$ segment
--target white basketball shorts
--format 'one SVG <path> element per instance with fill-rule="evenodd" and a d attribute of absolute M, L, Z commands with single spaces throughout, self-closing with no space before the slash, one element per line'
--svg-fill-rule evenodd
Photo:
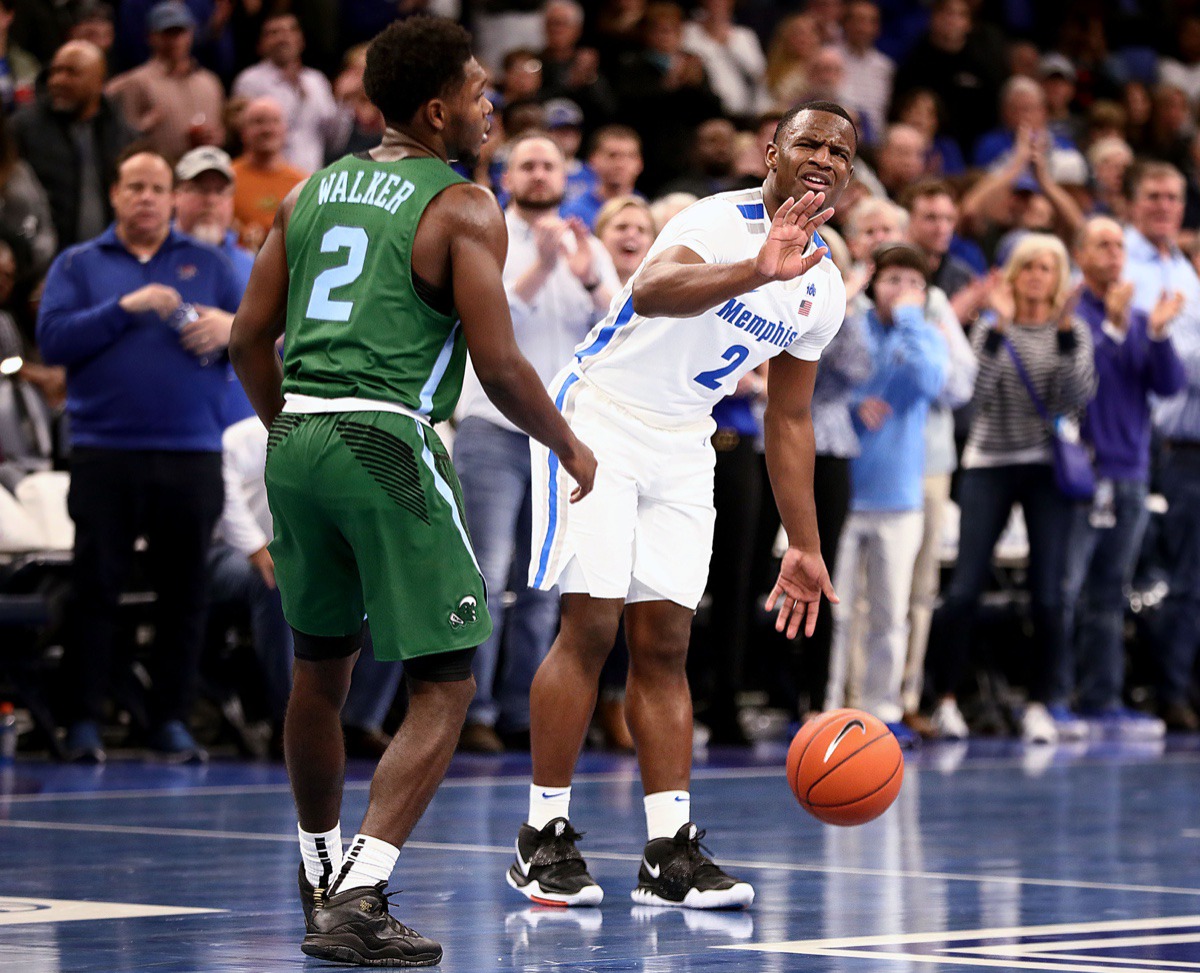
<path fill-rule="evenodd" d="M 532 439 L 533 527 L 530 586 L 546 591 L 558 582 L 563 593 L 586 593 L 597 598 L 621 598 L 628 602 L 668 600 L 695 610 L 706 587 L 714 528 L 713 483 L 715 456 L 709 441 L 715 426 L 710 418 L 675 429 L 652 426 L 610 398 L 576 371 L 567 368 L 553 380 L 548 391 L 574 432 L 595 454 L 598 465 L 593 491 L 577 504 L 568 502 L 575 485 L 552 453 Z"/>

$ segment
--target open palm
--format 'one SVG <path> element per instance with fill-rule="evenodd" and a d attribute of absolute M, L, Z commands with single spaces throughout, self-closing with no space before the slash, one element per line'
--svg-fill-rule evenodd
<path fill-rule="evenodd" d="M 803 551 L 789 547 L 783 557 L 779 575 L 765 606 L 768 612 L 778 607 L 775 631 L 783 633 L 790 639 L 795 638 L 803 626 L 806 637 L 811 637 L 815 629 L 821 596 L 835 604 L 839 602 L 820 553 Z"/>
<path fill-rule="evenodd" d="M 833 215 L 833 208 L 820 209 L 825 199 L 825 194 L 808 192 L 798 200 L 789 197 L 778 209 L 773 219 L 769 233 L 758 254 L 755 266 L 759 273 L 773 280 L 782 281 L 792 280 L 804 274 L 819 262 L 829 252 L 823 245 L 806 255 L 805 251 L 817 229 Z"/>

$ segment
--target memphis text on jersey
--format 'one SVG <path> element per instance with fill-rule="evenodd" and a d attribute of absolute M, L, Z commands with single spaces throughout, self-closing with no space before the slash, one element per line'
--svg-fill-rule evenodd
<path fill-rule="evenodd" d="M 369 184 L 360 192 L 367 172 L 358 171 L 351 186 L 348 171 L 332 172 L 321 179 L 318 189 L 318 204 L 322 205 L 328 202 L 341 202 L 373 206 L 386 210 L 394 216 L 398 209 L 416 190 L 413 183 L 396 175 L 377 172 L 371 174 Z"/>
<path fill-rule="evenodd" d="M 716 312 L 717 316 L 731 323 L 736 327 L 752 335 L 758 339 L 783 348 L 789 347 L 799 335 L 799 331 L 780 322 L 772 322 L 752 312 L 741 302 L 732 298 Z"/>

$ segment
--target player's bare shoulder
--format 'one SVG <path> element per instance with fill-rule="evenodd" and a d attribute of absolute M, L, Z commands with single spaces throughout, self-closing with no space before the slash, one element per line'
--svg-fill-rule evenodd
<path fill-rule="evenodd" d="M 497 234 L 506 238 L 506 226 L 503 213 L 494 195 L 489 189 L 474 183 L 463 182 L 454 184 L 446 188 L 431 202 L 422 225 L 428 220 L 449 237 L 460 234 L 479 239 L 493 239 Z"/>

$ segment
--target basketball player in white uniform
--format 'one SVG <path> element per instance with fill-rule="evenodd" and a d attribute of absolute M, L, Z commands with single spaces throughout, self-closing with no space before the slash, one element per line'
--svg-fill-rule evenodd
<path fill-rule="evenodd" d="M 536 676 L 531 693 L 533 779 L 528 820 L 520 829 L 508 883 L 537 903 L 595 906 L 603 896 L 576 847 L 569 811 L 571 777 L 596 701 L 598 677 L 624 612 L 630 659 L 626 706 L 644 785 L 648 836 L 633 898 L 639 904 L 699 908 L 749 906 L 754 888 L 726 874 L 700 851 L 701 832 L 691 820 L 689 787 L 693 726 L 685 663 L 693 614 L 705 588 L 714 525 L 711 409 L 746 373 L 771 359 L 765 431 L 767 465 L 789 544 L 768 608 L 780 604 L 776 627 L 794 638 L 802 624 L 811 635 L 821 595 L 837 600 L 819 550 L 812 486 L 814 443 L 809 411 L 818 358 L 843 322 L 845 287 L 817 234 L 852 176 L 858 134 L 844 108 L 818 101 L 793 110 L 781 121 L 766 155 L 768 174 L 761 189 L 720 194 L 697 202 L 669 222 L 634 276 L 549 389 L 574 431 L 592 446 L 599 461 L 593 494 L 577 504 L 567 503 L 571 484 L 552 453 L 533 447 L 534 529 L 530 584 L 544 590 L 558 583 L 562 592 L 561 632 Z"/>

